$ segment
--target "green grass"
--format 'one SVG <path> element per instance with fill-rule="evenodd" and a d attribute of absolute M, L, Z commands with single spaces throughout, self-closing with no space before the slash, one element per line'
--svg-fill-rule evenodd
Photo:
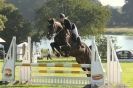
<path fill-rule="evenodd" d="M 132 63 L 126 62 L 121 62 L 122 70 L 123 70 L 122 75 L 122 80 L 123 84 L 127 85 L 129 88 L 133 88 L 133 61 Z M 16 85 L 12 87 L 13 86 L 8 85 L 8 87 L 15 88 L 13 87 L 17 88 L 21 88 L 19 87 L 26 88 L 24 87 L 29 88 L 69 88 L 67 87 L 72 88 L 81 88 L 81 86 L 76 87 L 78 86 L 76 85 L 71 86 L 67 85 L 68 86 L 64 85 L 53 85 L 39 86 L 33 86 L 29 85 L 25 84 L 27 85 Z M 37 61 L 40 63 L 53 63 L 51 62 L 58 63 L 63 63 L 61 62 L 66 63 L 75 63 L 75 59 L 73 58 L 64 58 L 56 59 L 58 58 L 53 58 L 53 60 L 46 60 L 46 58 L 45 58 L 42 60 Z M 16 80 L 20 79 L 19 78 L 19 67 L 16 67 Z M 0 69 L 1 67 L 0 71 L 1 73 L 3 61 L 0 61 Z M 2 75 L 0 72 L 0 79 L 2 79 Z M 33 70 L 35 70 L 38 68 L 33 68 Z M 71 76 L 75 76 L 77 75 L 73 75 Z M 33 74 L 36 75 L 36 74 L 37 73 Z M 80 68 L 79 70 L 81 70 Z M 41 75 L 43 75 L 42 73 Z M 59 73 L 58 75 L 60 75 Z M 104 65 L 105 67 L 105 64 Z"/>
<path fill-rule="evenodd" d="M 122 73 L 122 78 L 123 84 L 127 84 L 125 85 L 129 86 L 129 88 L 133 88 L 133 61 L 132 63 L 128 62 L 122 62 L 121 64 L 123 72 Z"/>

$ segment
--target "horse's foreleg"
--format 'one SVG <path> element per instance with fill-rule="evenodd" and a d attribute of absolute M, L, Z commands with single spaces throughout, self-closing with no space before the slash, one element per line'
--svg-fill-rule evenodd
<path fill-rule="evenodd" d="M 60 49 L 60 47 L 54 42 L 50 44 L 54 54 L 59 57 L 61 52 Z"/>
<path fill-rule="evenodd" d="M 55 51 L 54 47 L 55 45 L 55 43 L 53 41 L 50 45 L 54 54 Z"/>
<path fill-rule="evenodd" d="M 61 49 L 57 44 L 55 47 L 56 49 L 59 53 L 60 54 L 63 56 L 63 53 Z"/>

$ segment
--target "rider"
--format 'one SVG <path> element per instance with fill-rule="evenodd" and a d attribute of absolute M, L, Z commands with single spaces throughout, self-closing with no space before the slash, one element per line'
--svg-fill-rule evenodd
<path fill-rule="evenodd" d="M 63 26 L 71 32 L 73 40 L 74 43 L 75 41 L 78 45 L 78 47 L 79 49 L 81 45 L 82 49 L 84 47 L 81 43 L 81 40 L 77 29 L 76 25 L 69 20 L 68 17 L 64 16 L 66 15 L 62 13 L 60 13 L 60 21 Z"/>

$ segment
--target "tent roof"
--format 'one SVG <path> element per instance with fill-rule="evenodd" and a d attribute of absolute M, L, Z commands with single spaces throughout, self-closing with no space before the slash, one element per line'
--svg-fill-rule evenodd
<path fill-rule="evenodd" d="M 7 42 L 1 38 L 0 37 L 0 42 Z"/>

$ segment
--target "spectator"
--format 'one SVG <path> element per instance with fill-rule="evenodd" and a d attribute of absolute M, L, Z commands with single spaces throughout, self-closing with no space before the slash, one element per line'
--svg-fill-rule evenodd
<path fill-rule="evenodd" d="M 50 59 L 52 60 L 51 55 L 51 53 L 49 49 L 48 48 L 47 55 L 47 60 Z"/>

